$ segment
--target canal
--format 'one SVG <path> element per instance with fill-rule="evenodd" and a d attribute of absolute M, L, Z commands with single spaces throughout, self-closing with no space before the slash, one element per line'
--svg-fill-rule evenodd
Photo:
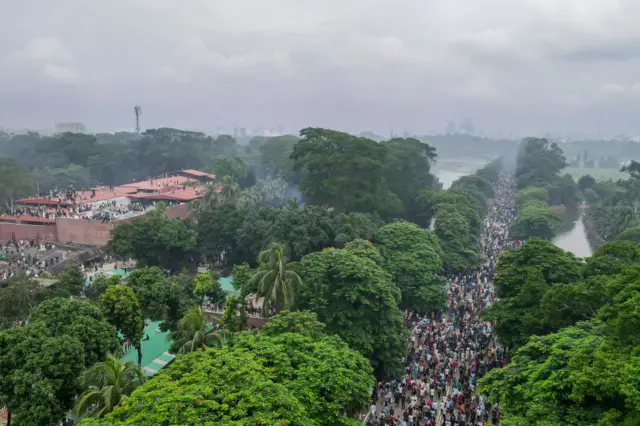
<path fill-rule="evenodd" d="M 557 246 L 572 253 L 578 257 L 586 257 L 591 256 L 592 251 L 582 219 L 583 209 L 571 209 L 560 213 L 563 219 L 556 236 L 552 241 Z M 471 174 L 484 165 L 481 161 L 475 164 L 465 161 L 464 163 L 456 161 L 443 161 L 435 164 L 437 164 L 433 171 L 443 185 L 443 189 L 449 188 L 453 181 L 463 176 Z"/>
<path fill-rule="evenodd" d="M 569 209 L 561 213 L 563 218 L 563 222 L 556 236 L 552 241 L 555 245 L 566 251 L 571 252 L 578 257 L 588 257 L 592 255 L 592 249 L 587 237 L 587 233 L 581 217 L 585 209 L 577 208 L 579 209 Z"/>

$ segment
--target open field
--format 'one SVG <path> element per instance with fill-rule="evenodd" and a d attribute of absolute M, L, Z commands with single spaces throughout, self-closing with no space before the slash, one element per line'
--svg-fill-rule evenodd
<path fill-rule="evenodd" d="M 568 173 L 572 175 L 575 180 L 577 180 L 582 176 L 586 175 L 590 175 L 594 178 L 599 181 L 624 179 L 628 177 L 627 173 L 620 172 L 618 168 L 592 168 L 572 167 L 568 167 L 563 170 L 563 173 Z"/>

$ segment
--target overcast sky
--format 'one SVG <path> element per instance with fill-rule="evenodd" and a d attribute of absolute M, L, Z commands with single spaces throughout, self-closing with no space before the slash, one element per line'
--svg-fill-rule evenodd
<path fill-rule="evenodd" d="M 549 131 L 620 132 L 640 132 L 640 0 L 230 0 L 4 0 L 0 9 L 0 124 L 9 127 L 51 127 L 55 121 L 81 121 L 94 130 L 120 130 L 133 128 L 133 107 L 137 102 L 143 107 L 143 128 L 165 126 L 206 129 L 234 125 L 275 127 L 279 122 L 289 128 L 313 125 L 350 130 L 373 130 L 387 134 L 390 128 L 419 132 L 445 128 L 448 121 L 471 117 L 476 127 L 487 131 L 529 133 Z"/>

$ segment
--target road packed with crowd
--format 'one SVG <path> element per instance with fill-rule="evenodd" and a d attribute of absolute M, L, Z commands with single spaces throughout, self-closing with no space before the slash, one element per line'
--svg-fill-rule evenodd
<path fill-rule="evenodd" d="M 498 256 L 502 251 L 519 247 L 523 242 L 510 238 L 508 231 L 509 224 L 516 219 L 515 184 L 511 175 L 502 174 L 496 185 L 496 190 L 484 222 L 484 231 L 481 243 L 485 261 L 480 267 L 466 273 L 447 276 L 445 283 L 448 296 L 448 309 L 428 315 L 408 312 L 405 317 L 405 325 L 410 331 L 404 374 L 400 377 L 379 382 L 373 392 L 373 400 L 365 424 L 373 426 L 391 425 L 396 426 L 476 426 L 500 423 L 501 409 L 498 403 L 491 404 L 485 396 L 475 393 L 478 380 L 491 369 L 506 366 L 509 353 L 498 344 L 492 331 L 491 324 L 482 320 L 481 314 L 495 299 L 492 282 Z"/>

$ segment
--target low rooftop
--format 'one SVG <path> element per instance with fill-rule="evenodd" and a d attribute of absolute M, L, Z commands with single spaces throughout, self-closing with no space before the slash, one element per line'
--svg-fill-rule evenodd
<path fill-rule="evenodd" d="M 181 173 L 192 176 L 198 178 L 207 178 L 212 180 L 216 180 L 216 175 L 197 170 L 191 169 L 180 170 Z"/>

